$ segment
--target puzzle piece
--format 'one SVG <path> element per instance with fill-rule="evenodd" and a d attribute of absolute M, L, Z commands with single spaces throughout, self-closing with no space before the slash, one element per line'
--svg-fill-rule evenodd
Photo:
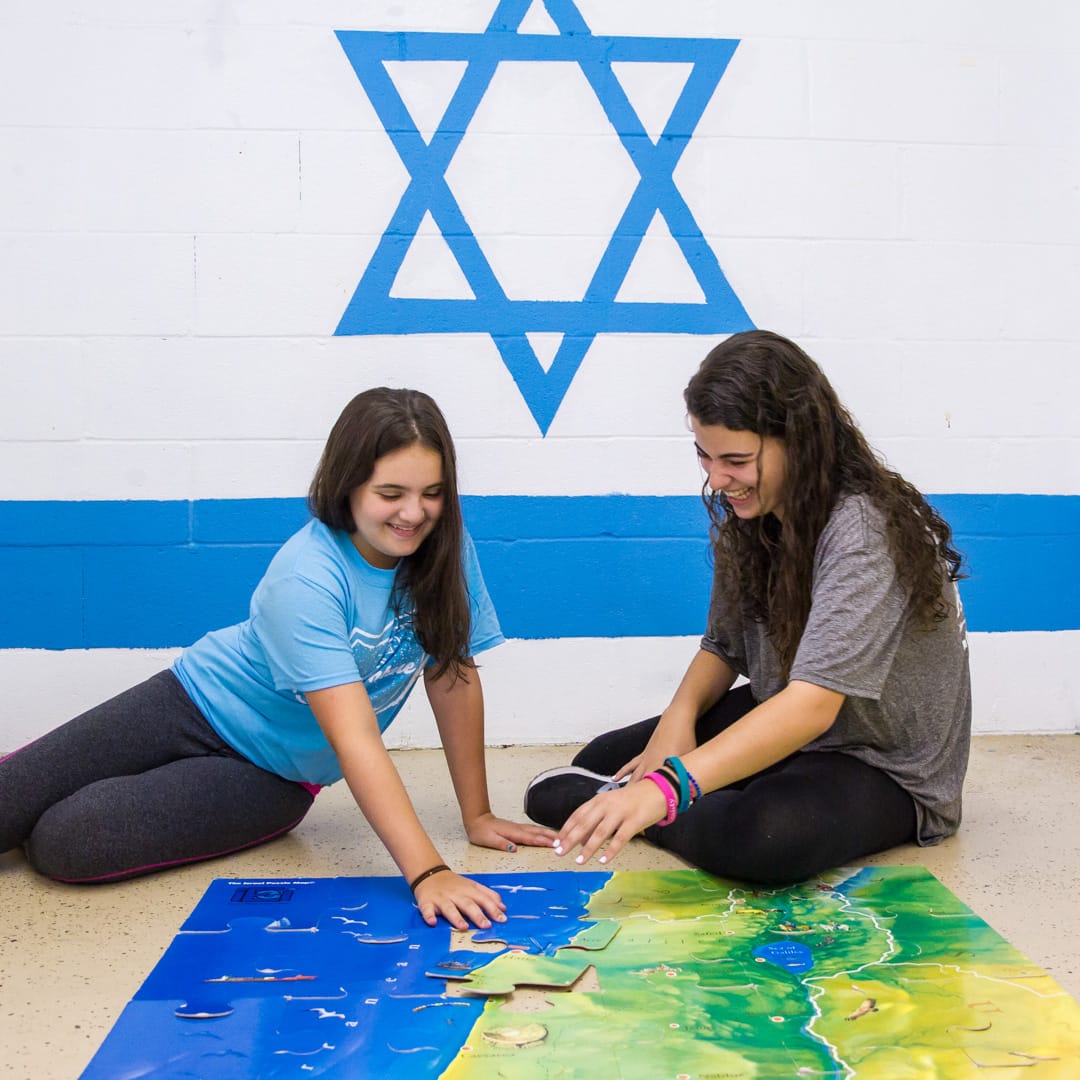
<path fill-rule="evenodd" d="M 507 921 L 474 933 L 472 939 L 479 943 L 495 942 L 532 951 L 553 953 L 590 927 L 591 923 L 583 921 L 582 914 L 590 897 L 604 887 L 611 877 L 610 873 L 562 871 L 539 875 L 511 875 L 517 878 L 525 877 L 543 884 L 528 884 L 495 878 L 489 886 L 501 894 L 508 903 Z"/>
<path fill-rule="evenodd" d="M 476 969 L 462 981 L 463 988 L 472 994 L 488 996 L 511 994 L 518 985 L 548 988 L 566 988 L 576 982 L 590 965 L 589 960 L 562 950 L 555 956 L 543 955 L 535 956 L 512 950 L 498 955 L 487 964 Z"/>
<path fill-rule="evenodd" d="M 606 921 L 601 923 L 593 923 L 572 938 L 568 946 L 563 948 L 595 951 L 605 949 L 619 932 L 620 928 L 618 924 L 612 921 Z"/>
<path fill-rule="evenodd" d="M 449 954 L 426 971 L 428 977 L 449 980 L 465 980 L 473 971 L 490 963 L 493 957 L 494 953 L 463 950 L 458 950 Z"/>

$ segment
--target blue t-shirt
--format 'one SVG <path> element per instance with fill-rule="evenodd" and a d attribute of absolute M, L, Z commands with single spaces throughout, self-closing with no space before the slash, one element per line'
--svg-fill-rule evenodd
<path fill-rule="evenodd" d="M 411 609 L 398 614 L 391 600 L 396 571 L 373 568 L 356 550 L 348 534 L 314 520 L 289 539 L 275 555 L 252 597 L 248 621 L 206 635 L 181 654 L 172 670 L 219 736 L 253 763 L 287 779 L 325 785 L 341 779 L 340 765 L 304 698 L 306 692 L 362 681 L 383 732 L 391 724 L 430 659 L 416 639 Z M 480 570 L 473 542 L 464 536 L 463 562 L 470 603 L 471 628 L 469 651 L 472 656 L 504 640 Z"/>

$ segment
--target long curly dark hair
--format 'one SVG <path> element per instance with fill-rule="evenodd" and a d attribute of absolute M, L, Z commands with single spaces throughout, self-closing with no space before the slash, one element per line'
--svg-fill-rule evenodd
<path fill-rule="evenodd" d="M 469 667 L 470 612 L 462 562 L 463 526 L 458 494 L 455 448 L 443 415 L 432 397 L 417 390 L 380 387 L 363 391 L 349 402 L 332 428 L 309 489 L 308 504 L 313 515 L 329 527 L 353 534 L 357 530 L 349 504 L 350 493 L 369 480 L 380 457 L 416 444 L 437 451 L 442 461 L 443 510 L 432 532 L 413 554 L 403 559 L 395 579 L 395 599 L 399 612 L 411 601 L 416 637 L 425 651 L 436 660 L 435 678 L 451 670 L 456 678 Z"/>
<path fill-rule="evenodd" d="M 704 485 L 702 495 L 709 512 L 717 581 L 746 616 L 765 623 L 787 678 L 809 615 L 815 547 L 841 494 L 866 494 L 884 515 L 887 542 L 916 625 L 925 628 L 949 616 L 952 604 L 943 585 L 961 578 L 962 554 L 953 546 L 951 528 L 914 486 L 882 463 L 816 363 L 795 343 L 773 332 L 757 330 L 733 335 L 709 352 L 683 394 L 689 414 L 698 422 L 781 439 L 785 452 L 786 478 L 783 495 L 783 524 L 771 513 L 745 521 L 735 515 L 726 497 Z"/>

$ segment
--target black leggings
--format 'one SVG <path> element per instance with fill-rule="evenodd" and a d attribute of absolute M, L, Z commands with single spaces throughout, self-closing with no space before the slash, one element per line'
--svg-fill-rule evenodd
<path fill-rule="evenodd" d="M 772 885 L 790 884 L 869 854 L 916 840 L 916 813 L 912 797 L 884 773 L 843 752 L 798 752 L 760 772 L 702 797 L 670 826 L 648 828 L 644 835 L 653 843 L 718 876 Z M 659 719 L 655 717 L 597 737 L 576 755 L 573 764 L 609 776 L 644 749 Z M 697 721 L 696 738 L 699 746 L 755 707 L 748 685 L 733 689 Z"/>
<path fill-rule="evenodd" d="M 114 881 L 238 851 L 288 832 L 302 820 L 315 799 L 312 789 L 260 769 L 220 740 L 171 671 L 165 671 L 87 712 L 0 761 L 0 853 L 23 844 L 28 860 L 39 872 L 61 881 L 83 883 Z"/>

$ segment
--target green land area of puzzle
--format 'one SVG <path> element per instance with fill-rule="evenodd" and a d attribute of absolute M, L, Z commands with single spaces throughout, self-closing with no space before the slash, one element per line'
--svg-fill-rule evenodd
<path fill-rule="evenodd" d="M 398 878 L 216 880 L 101 1046 L 83 1077 L 345 1077 L 549 1080 L 743 1080 L 803 1077 L 1070 1080 L 1080 1077 L 1080 1004 L 920 867 L 841 869 L 788 889 L 755 889 L 696 871 L 565 872 L 475 876 L 505 897 L 509 919 L 490 930 L 462 934 L 424 924 Z"/>

